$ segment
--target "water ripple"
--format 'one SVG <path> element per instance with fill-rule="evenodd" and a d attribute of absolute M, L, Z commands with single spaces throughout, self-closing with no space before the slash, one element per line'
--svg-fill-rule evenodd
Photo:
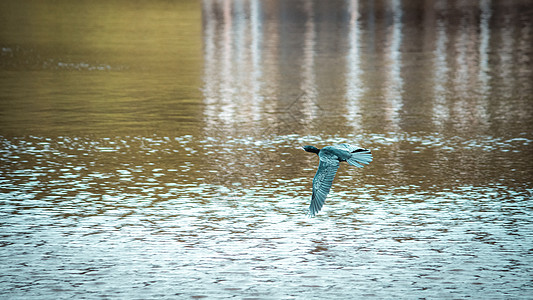
<path fill-rule="evenodd" d="M 288 295 L 310 298 L 316 297 L 312 290 L 322 290 L 321 296 L 362 296 L 385 297 L 409 292 L 418 297 L 440 297 L 444 286 L 446 296 L 499 294 L 494 285 L 512 295 L 531 287 L 528 279 L 531 251 L 532 189 L 495 182 L 487 185 L 445 184 L 386 184 L 372 176 L 377 167 L 362 179 L 351 170 L 340 172 L 326 205 L 318 218 L 310 219 L 303 214 L 310 196 L 310 182 L 315 162 L 305 167 L 294 160 L 296 142 L 320 141 L 311 137 L 285 136 L 263 141 L 247 137 L 220 144 L 195 139 L 191 136 L 173 137 L 135 137 L 92 139 L 64 137 L 51 138 L 34 137 L 2 139 L 0 182 L 1 200 L 0 218 L 1 222 L 0 256 L 4 270 L 0 282 L 6 296 L 50 297 L 58 291 L 75 297 L 78 292 L 109 291 L 107 295 L 128 295 L 140 287 L 151 294 L 216 298 L 238 293 L 252 297 L 284 297 Z M 360 138 L 387 155 L 399 144 L 409 143 L 417 147 L 424 145 L 442 153 L 450 151 L 438 137 L 371 135 Z M 519 148 L 531 142 L 523 138 L 505 139 L 482 138 L 453 144 L 456 149 Z M 289 162 L 306 171 L 291 178 L 283 175 Z M 236 156 L 258 169 L 249 171 L 236 161 L 236 169 L 226 169 Z M 218 181 L 205 175 L 207 170 L 215 170 Z M 269 151 L 252 156 L 257 145 Z M 357 282 L 357 290 L 345 285 L 346 280 Z M 329 138 L 327 142 L 345 142 L 344 138 Z M 252 175 L 254 183 L 241 178 Z M 204 155 L 210 158 L 205 166 Z M 238 171 L 238 178 L 229 176 Z"/>

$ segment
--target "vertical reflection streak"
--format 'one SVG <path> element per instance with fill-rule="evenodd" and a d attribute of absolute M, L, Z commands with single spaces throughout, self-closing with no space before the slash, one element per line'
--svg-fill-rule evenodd
<path fill-rule="evenodd" d="M 223 3 L 223 18 L 222 31 L 219 48 L 223 50 L 219 58 L 221 62 L 221 67 L 220 74 L 222 75 L 220 79 L 219 95 L 221 95 L 219 100 L 220 106 L 220 110 L 218 116 L 225 124 L 229 124 L 232 122 L 235 109 L 232 99 L 234 94 L 232 84 L 231 84 L 233 75 L 232 68 L 232 32 L 233 28 L 232 23 L 233 23 L 232 10 L 232 2 L 229 0 L 225 0 Z M 217 62 L 208 62 L 212 64 Z"/>
<path fill-rule="evenodd" d="M 501 82 L 497 93 L 502 101 L 498 101 L 496 105 L 496 113 L 499 117 L 507 120 L 511 120 L 518 117 L 518 114 L 512 111 L 511 107 L 508 102 L 512 98 L 515 93 L 514 89 L 515 87 L 517 77 L 513 71 L 514 61 L 513 57 L 516 53 L 515 45 L 514 32 L 515 27 L 513 21 L 516 16 L 515 12 L 507 11 L 501 23 L 500 34 L 500 40 L 501 44 L 498 46 L 496 51 L 499 59 L 498 65 L 496 67 L 500 83 Z"/>
<path fill-rule="evenodd" d="M 205 74 L 204 77 L 205 84 L 203 89 L 205 105 L 205 114 L 207 119 L 213 118 L 216 114 L 215 105 L 217 100 L 216 96 L 217 92 L 217 88 L 215 84 L 216 80 L 216 75 L 218 72 L 217 67 L 218 65 L 213 63 L 218 55 L 217 52 L 217 44 L 216 38 L 217 34 L 216 30 L 218 26 L 216 17 L 214 12 L 215 8 L 212 1 L 207 0 L 203 2 L 204 29 L 203 27 L 204 41 L 204 57 L 206 62 L 204 69 Z M 211 124 L 207 121 L 207 125 Z"/>
<path fill-rule="evenodd" d="M 305 30 L 304 34 L 303 63 L 301 72 L 302 72 L 301 90 L 305 93 L 302 97 L 303 101 L 305 116 L 309 119 L 305 122 L 312 120 L 316 114 L 316 107 L 312 104 L 317 102 L 317 95 L 315 69 L 315 55 L 316 33 L 313 9 L 313 1 L 306 1 L 304 7 L 306 15 Z"/>
<path fill-rule="evenodd" d="M 226 0 L 221 2 L 206 0 L 203 2 L 204 20 L 204 55 L 205 59 L 204 94 L 206 131 L 236 130 L 243 121 L 249 122 L 260 120 L 262 107 L 262 39 L 261 9 L 259 1 L 236 1 Z"/>
<path fill-rule="evenodd" d="M 446 84 L 448 80 L 448 76 L 449 68 L 447 62 L 447 51 L 446 51 L 448 40 L 446 30 L 446 25 L 444 21 L 438 19 L 437 23 L 436 44 L 434 52 L 434 94 L 433 117 L 433 121 L 436 126 L 441 127 L 444 125 L 449 118 L 449 110 L 446 104 Z"/>
<path fill-rule="evenodd" d="M 360 120 L 360 99 L 364 92 L 364 89 L 361 78 L 362 77 L 360 51 L 359 45 L 360 43 L 360 31 L 358 5 L 358 0 L 349 0 L 348 4 L 350 13 L 349 32 L 349 46 L 348 53 L 346 57 L 347 63 L 346 86 L 347 110 L 348 114 L 347 118 L 350 125 L 355 129 L 360 128 L 361 127 Z"/>
<path fill-rule="evenodd" d="M 458 31 L 456 39 L 453 45 L 456 51 L 453 82 L 456 98 L 453 104 L 453 124 L 459 128 L 464 130 L 473 128 L 473 122 L 478 121 L 473 117 L 476 116 L 477 102 L 474 96 L 475 92 L 476 76 L 480 72 L 476 71 L 478 65 L 476 56 L 479 54 L 479 46 L 476 53 L 477 32 L 476 28 L 477 24 L 473 23 L 472 12 L 468 1 L 462 1 L 457 3 L 457 7 L 461 13 L 461 17 L 459 21 Z"/>
<path fill-rule="evenodd" d="M 513 73 L 518 74 L 516 82 L 516 90 L 522 93 L 532 95 L 533 91 L 532 83 L 533 73 L 532 63 L 533 57 L 531 54 L 533 51 L 533 21 L 531 17 L 521 18 L 523 24 L 518 35 L 520 37 L 518 42 L 517 42 L 515 62 L 516 67 Z M 533 105 L 529 102 L 521 102 L 520 118 L 530 125 L 533 120 Z M 531 129 L 533 126 L 529 126 Z"/>
<path fill-rule="evenodd" d="M 260 92 L 261 88 L 261 84 L 260 84 L 262 75 L 261 66 L 261 47 L 262 36 L 260 16 L 260 4 L 259 0 L 252 0 L 250 4 L 251 42 L 251 44 L 252 78 L 251 86 L 252 96 L 252 101 L 251 114 L 255 122 L 260 119 L 260 115 L 261 105 L 263 98 Z"/>
<path fill-rule="evenodd" d="M 479 94 L 476 98 L 477 103 L 475 112 L 480 125 L 486 127 L 489 125 L 489 113 L 488 102 L 490 90 L 490 71 L 488 54 L 490 50 L 490 30 L 489 23 L 492 13 L 490 5 L 491 5 L 490 0 L 480 0 L 479 4 L 481 13 L 479 27 L 478 76 Z"/>
<path fill-rule="evenodd" d="M 468 64 L 469 62 L 468 47 L 471 37 L 468 36 L 468 26 L 466 18 L 465 11 L 461 16 L 459 23 L 459 32 L 457 36 L 456 40 L 454 44 L 456 52 L 455 61 L 455 73 L 453 78 L 455 91 L 459 99 L 465 99 L 468 97 L 468 93 L 470 89 L 469 82 Z M 459 108 L 460 112 L 464 110 L 463 108 Z"/>
<path fill-rule="evenodd" d="M 280 21 L 279 17 L 275 18 L 270 15 L 270 21 L 268 16 L 265 16 L 264 27 L 264 37 L 262 40 L 262 48 L 264 52 L 263 56 L 264 58 L 262 62 L 263 67 L 262 71 L 264 79 L 268 78 L 270 80 L 263 80 L 262 84 L 264 87 L 262 94 L 264 98 L 270 100 L 278 98 L 278 92 L 280 88 L 278 83 L 280 82 L 280 70 L 278 64 L 280 59 L 279 50 L 281 47 L 279 34 L 280 30 L 279 27 Z M 274 101 L 264 101 L 263 106 L 263 110 L 270 112 L 275 111 L 277 103 Z M 270 114 L 266 114 L 263 118 L 269 118 Z M 268 11 L 267 6 L 264 11 Z"/>
<path fill-rule="evenodd" d="M 513 78 L 512 74 L 513 58 L 512 56 L 514 51 L 513 46 L 514 41 L 513 36 L 513 28 L 510 14 L 506 14 L 501 31 L 501 40 L 502 44 L 499 48 L 498 54 L 500 59 L 499 65 L 500 69 L 499 72 L 502 83 L 502 88 L 501 95 L 509 98 L 512 94 L 512 90 Z"/>
<path fill-rule="evenodd" d="M 386 78 L 386 88 L 385 99 L 387 103 L 386 112 L 386 117 L 390 122 L 394 130 L 399 128 L 399 114 L 403 104 L 402 94 L 403 90 L 403 81 L 401 77 L 401 66 L 402 60 L 400 48 L 402 43 L 402 12 L 400 0 L 391 0 L 391 4 L 393 16 L 393 20 L 392 28 L 387 28 L 386 55 L 388 71 Z"/>
<path fill-rule="evenodd" d="M 490 79 L 489 58 L 489 50 L 490 32 L 489 23 L 491 16 L 492 12 L 490 6 L 490 0 L 480 0 L 481 17 L 480 18 L 480 31 L 479 54 L 479 70 L 478 75 L 481 91 L 481 96 L 485 99 L 487 98 L 490 87 L 489 83 Z"/>
<path fill-rule="evenodd" d="M 520 38 L 518 44 L 517 50 L 518 54 L 517 61 L 517 73 L 521 75 L 518 80 L 520 89 L 527 89 L 533 92 L 531 86 L 531 81 L 533 70 L 531 66 L 533 58 L 532 54 L 533 40 L 533 18 L 529 17 L 523 19 L 524 24 L 521 29 L 519 34 Z"/>

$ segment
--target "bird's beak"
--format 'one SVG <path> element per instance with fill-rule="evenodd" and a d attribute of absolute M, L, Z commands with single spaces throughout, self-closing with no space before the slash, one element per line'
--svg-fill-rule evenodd
<path fill-rule="evenodd" d="M 304 147 L 300 146 L 298 147 L 297 148 L 297 149 L 304 150 L 305 151 Z"/>

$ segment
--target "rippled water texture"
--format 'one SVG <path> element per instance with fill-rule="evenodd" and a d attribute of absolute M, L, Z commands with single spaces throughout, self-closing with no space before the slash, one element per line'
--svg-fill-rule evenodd
<path fill-rule="evenodd" d="M 60 0 L 52 2 L 0 1 L 0 299 L 91 298 L 150 299 L 202 298 L 297 299 L 423 298 L 528 299 L 533 295 L 533 16 L 533 6 L 527 1 L 197 1 L 105 2 Z M 305 217 L 318 158 L 297 148 L 308 143 L 319 147 L 344 141 L 373 150 L 374 162 L 362 169 L 341 165 L 323 210 L 314 218 Z"/>

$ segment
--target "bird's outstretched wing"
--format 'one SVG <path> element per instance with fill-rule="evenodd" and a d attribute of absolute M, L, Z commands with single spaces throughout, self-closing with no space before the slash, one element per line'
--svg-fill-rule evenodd
<path fill-rule="evenodd" d="M 357 151 L 355 150 L 361 149 L 358 147 L 350 144 L 344 143 L 342 144 L 338 144 L 331 146 L 331 147 L 350 152 Z"/>
<path fill-rule="evenodd" d="M 331 147 L 341 150 L 346 151 L 350 153 L 346 160 L 349 164 L 361 168 L 365 166 L 363 165 L 369 164 L 373 159 L 372 155 L 370 150 L 364 149 L 353 145 L 347 144 L 338 144 Z"/>
<path fill-rule="evenodd" d="M 333 180 L 337 171 L 339 167 L 339 163 L 338 159 L 331 157 L 320 157 L 320 160 L 317 172 L 313 180 L 312 197 L 310 205 L 308 214 L 312 217 L 320 211 L 331 188 Z"/>

